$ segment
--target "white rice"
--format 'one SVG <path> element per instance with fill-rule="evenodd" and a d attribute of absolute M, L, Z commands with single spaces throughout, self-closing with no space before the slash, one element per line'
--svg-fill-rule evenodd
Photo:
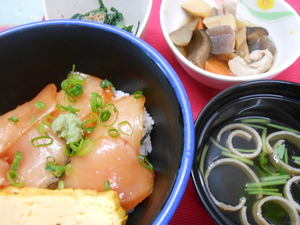
<path fill-rule="evenodd" d="M 115 90 L 114 93 L 116 96 L 114 99 L 118 99 L 124 96 L 129 96 L 129 93 L 125 93 L 125 92 L 119 90 Z"/>
<path fill-rule="evenodd" d="M 154 124 L 154 121 L 149 113 L 148 113 L 145 108 L 144 115 L 144 119 L 143 134 L 142 136 L 146 135 L 146 133 L 148 133 L 146 137 L 141 144 L 140 149 L 140 154 L 147 156 L 149 152 L 150 154 L 152 150 L 152 147 L 150 134 Z"/>
<path fill-rule="evenodd" d="M 152 129 L 153 129 L 154 121 L 150 114 L 147 111 L 145 107 L 144 116 L 143 114 L 144 123 L 142 135 L 142 139 L 140 147 L 140 154 L 143 155 L 147 156 L 152 150 L 151 138 L 150 134 Z M 119 90 L 115 90 L 114 92 L 116 96 L 114 99 L 118 99 L 124 96 L 129 96 L 130 94 Z"/>

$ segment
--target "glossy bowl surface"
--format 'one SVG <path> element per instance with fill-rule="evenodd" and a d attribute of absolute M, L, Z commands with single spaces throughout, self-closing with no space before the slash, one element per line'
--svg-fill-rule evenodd
<path fill-rule="evenodd" d="M 217 224 L 227 225 L 240 224 L 240 220 L 232 219 L 232 213 L 227 213 L 219 209 L 212 200 L 209 194 L 206 186 L 204 182 L 203 175 L 200 171 L 200 165 L 206 168 L 212 163 L 209 157 L 202 158 L 203 148 L 212 134 L 219 130 L 223 126 L 233 122 L 237 119 L 253 117 L 265 117 L 279 122 L 300 131 L 300 119 L 298 115 L 300 110 L 300 97 L 299 92 L 300 88 L 300 84 L 285 81 L 275 80 L 261 80 L 259 81 L 251 81 L 236 85 L 225 90 L 216 96 L 206 105 L 197 118 L 195 124 L 195 132 L 196 137 L 195 144 L 196 148 L 192 170 L 192 177 L 194 185 L 200 199 L 208 212 Z M 225 180 L 232 176 L 232 184 L 234 184 L 234 174 L 226 174 Z M 226 189 L 225 192 L 230 193 L 230 190 Z M 209 155 L 210 153 L 205 154 Z"/>
<path fill-rule="evenodd" d="M 18 105 L 30 100 L 49 83 L 55 83 L 58 88 L 62 80 L 65 79 L 74 63 L 77 71 L 108 79 L 112 82 L 117 90 L 133 93 L 137 90 L 142 90 L 146 99 L 146 108 L 155 121 L 151 136 L 153 149 L 148 158 L 155 168 L 155 186 L 151 195 L 136 207 L 129 217 L 128 224 L 166 224 L 170 221 L 182 198 L 189 179 L 194 150 L 194 131 L 192 114 L 189 102 L 184 88 L 176 73 L 164 58 L 154 49 L 142 40 L 127 32 L 108 25 L 78 20 L 49 20 L 15 27 L 0 33 L 0 65 L 1 69 L 0 96 L 0 112 L 4 113 L 13 109 Z"/>
<path fill-rule="evenodd" d="M 143 38 L 146 27 L 148 22 L 152 7 L 153 0 L 127 0 L 125 4 L 124 1 L 116 0 L 103 0 L 104 5 L 108 10 L 111 14 L 110 8 L 113 7 L 123 14 L 124 18 L 124 22 L 126 26 L 133 25 L 133 34 L 136 34 L 137 37 Z M 100 5 L 98 0 L 43 0 L 43 6 L 44 16 L 46 20 L 61 19 L 70 19 L 74 14 L 79 13 L 84 14 L 92 10 L 98 9 Z"/>
<path fill-rule="evenodd" d="M 244 77 L 224 76 L 205 71 L 187 60 L 172 42 L 168 34 L 177 29 L 188 21 L 189 15 L 181 8 L 181 4 L 188 1 L 186 0 L 163 0 L 160 9 L 160 22 L 163 34 L 166 41 L 178 61 L 188 74 L 198 81 L 208 86 L 222 90 L 239 83 L 255 80 L 267 79 L 271 79 L 286 69 L 296 61 L 300 55 L 300 25 L 300 18 L 295 10 L 283 0 L 278 0 L 270 1 L 266 8 L 259 5 L 257 1 L 249 0 L 234 0 L 237 4 L 237 18 L 248 23 L 263 27 L 267 29 L 270 37 L 276 46 L 277 50 L 273 64 L 270 70 L 262 74 Z M 212 6 L 216 6 L 224 1 L 208 0 L 204 0 Z"/>

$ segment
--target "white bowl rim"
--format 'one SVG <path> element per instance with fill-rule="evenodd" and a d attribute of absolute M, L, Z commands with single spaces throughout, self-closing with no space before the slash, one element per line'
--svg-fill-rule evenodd
<path fill-rule="evenodd" d="M 160 9 L 160 19 L 161 27 L 163 34 L 164 37 L 171 50 L 181 62 L 191 69 L 195 72 L 200 74 L 206 77 L 211 78 L 222 81 L 237 82 L 242 82 L 254 80 L 269 79 L 267 78 L 273 77 L 277 74 L 283 71 L 290 66 L 299 58 L 300 54 L 300 47 L 297 51 L 289 61 L 277 67 L 275 71 L 274 70 L 268 71 L 262 74 L 248 76 L 240 77 L 220 75 L 206 71 L 205 70 L 198 67 L 187 60 L 180 52 L 177 48 L 174 48 L 175 45 L 172 42 L 165 28 L 166 27 L 164 19 L 164 11 L 167 0 L 162 0 L 161 6 Z M 294 14 L 298 14 L 290 5 L 283 0 L 275 0 L 286 6 L 289 10 L 290 11 L 296 13 Z M 297 15 L 296 19 L 300 27 L 300 17 L 298 16 Z"/>

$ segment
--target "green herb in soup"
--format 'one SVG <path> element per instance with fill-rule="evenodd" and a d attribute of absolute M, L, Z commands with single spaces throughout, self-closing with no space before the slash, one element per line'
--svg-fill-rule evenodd
<path fill-rule="evenodd" d="M 123 14 L 113 7 L 111 7 L 111 13 L 109 13 L 102 0 L 99 0 L 100 6 L 99 8 L 88 12 L 84 14 L 80 14 L 78 13 L 71 17 L 71 19 L 77 19 L 93 21 L 107 24 L 112 25 L 132 33 L 133 25 L 127 26 L 125 26 L 125 24 L 123 20 Z"/>
<path fill-rule="evenodd" d="M 298 203 L 300 199 L 299 193 L 300 189 L 300 167 L 299 163 L 300 149 L 300 132 L 294 129 L 280 125 L 269 119 L 263 118 L 247 118 L 224 126 L 213 135 L 209 139 L 202 152 L 200 166 L 200 170 L 203 175 L 209 193 L 214 203 L 221 209 L 225 215 L 237 224 L 300 224 L 299 214 L 300 210 L 300 206 Z"/>

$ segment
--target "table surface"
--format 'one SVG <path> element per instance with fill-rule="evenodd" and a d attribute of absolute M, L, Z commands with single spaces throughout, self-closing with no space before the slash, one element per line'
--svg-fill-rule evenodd
<path fill-rule="evenodd" d="M 153 6 L 146 32 L 145 33 L 144 40 L 153 47 L 167 60 L 177 73 L 185 88 L 191 105 L 194 119 L 196 118 L 206 104 L 216 95 L 222 91 L 215 89 L 206 86 L 196 81 L 185 72 L 176 59 L 168 46 L 163 36 L 160 25 L 159 18 L 159 11 L 162 0 L 153 0 Z M 215 223 L 206 211 L 199 198 L 194 188 L 191 178 L 190 178 L 184 195 L 178 208 L 169 224 L 172 225 L 191 225 L 195 224 L 208 225 L 215 224 Z M 23 9 L 22 14 L 23 18 L 22 21 L 17 21 L 7 20 L 11 22 L 4 21 L 6 16 L 2 13 L 6 11 L 2 6 L 0 10 L 2 17 L 0 15 L 0 31 L 19 23 L 30 22 L 42 19 L 41 0 L 23 0 L 21 8 Z M 298 68 L 300 68 L 300 58 L 298 58 L 294 64 L 275 78 L 274 79 L 290 81 L 300 83 L 300 76 L 298 76 Z M 10 10 L 15 10 L 15 14 L 20 14 L 20 7 L 15 8 L 16 5 L 11 3 L 14 1 L 4 0 L 0 0 L 5 6 L 5 3 Z M 299 14 L 300 12 L 300 0 L 286 0 Z M 36 6 L 35 15 L 28 16 L 26 9 L 29 8 L 33 9 Z"/>

